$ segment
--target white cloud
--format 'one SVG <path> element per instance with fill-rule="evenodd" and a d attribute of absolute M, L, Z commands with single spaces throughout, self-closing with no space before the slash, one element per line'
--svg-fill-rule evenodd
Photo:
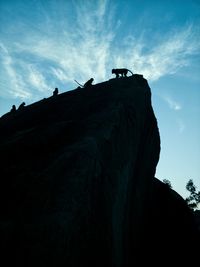
<path fill-rule="evenodd" d="M 126 49 L 125 56 L 124 58 L 123 55 L 119 55 L 116 61 L 118 65 L 119 64 L 131 66 L 135 66 L 135 72 L 142 73 L 144 77 L 152 81 L 157 80 L 164 75 L 173 74 L 179 70 L 183 66 L 189 65 L 190 61 L 189 56 L 200 52 L 199 38 L 194 35 L 195 29 L 191 25 L 187 27 L 182 29 L 176 29 L 176 33 L 175 31 L 168 33 L 162 35 L 162 39 L 158 39 L 154 46 L 149 48 L 148 52 L 144 53 L 143 50 L 148 47 L 148 42 L 144 40 L 145 33 L 142 33 L 141 38 L 137 39 L 132 37 L 127 37 L 129 44 Z"/>
<path fill-rule="evenodd" d="M 184 131 L 186 127 L 184 122 L 182 121 L 184 120 L 178 119 L 177 122 L 179 133 L 183 133 L 183 131 Z"/>
<path fill-rule="evenodd" d="M 64 70 L 60 68 L 56 68 L 52 67 L 51 70 L 53 75 L 59 80 L 65 82 L 63 81 L 68 81 L 69 78 L 68 77 L 66 73 L 65 71 L 64 73 Z"/>
<path fill-rule="evenodd" d="M 162 96 L 162 97 L 168 105 L 170 109 L 177 111 L 181 110 L 182 108 L 181 104 L 176 101 L 173 99 L 171 98 L 173 97 L 167 96 Z"/>
<path fill-rule="evenodd" d="M 14 67 L 14 63 L 12 58 L 9 53 L 8 49 L 1 43 L 0 44 L 0 49 L 2 61 L 2 75 L 1 79 L 5 80 L 4 81 L 4 85 L 6 84 L 9 88 L 9 92 L 7 92 L 10 96 L 11 97 L 17 98 L 18 97 L 24 99 L 30 98 L 31 97 L 31 93 L 27 91 L 26 87 L 25 89 L 25 84 L 22 76 L 16 72 L 16 68 Z M 2 93 L 6 95 L 6 94 L 5 90 L 8 88 L 2 87 Z M 3 71 L 6 76 L 7 77 L 3 76 Z"/>
<path fill-rule="evenodd" d="M 28 79 L 30 83 L 32 86 L 37 88 L 37 90 L 42 92 L 47 91 L 50 89 L 46 82 L 46 79 L 45 78 L 40 71 L 37 70 L 35 66 L 30 65 L 28 69 L 29 69 L 29 79 Z"/>

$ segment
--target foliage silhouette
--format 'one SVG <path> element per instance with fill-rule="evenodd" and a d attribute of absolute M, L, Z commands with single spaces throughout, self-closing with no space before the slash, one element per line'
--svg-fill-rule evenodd
<path fill-rule="evenodd" d="M 165 184 L 170 188 L 172 188 L 171 182 L 167 179 L 163 179 L 163 183 Z"/>
<path fill-rule="evenodd" d="M 200 191 L 197 192 L 196 190 L 196 186 L 194 184 L 192 179 L 190 179 L 186 185 L 186 188 L 190 193 L 189 197 L 188 197 L 185 199 L 188 205 L 192 210 L 193 208 L 193 210 L 198 208 L 198 204 L 200 203 Z"/>

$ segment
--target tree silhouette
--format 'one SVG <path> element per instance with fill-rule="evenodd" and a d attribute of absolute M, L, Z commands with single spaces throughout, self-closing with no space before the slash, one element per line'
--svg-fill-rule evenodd
<path fill-rule="evenodd" d="M 200 203 L 200 191 L 197 192 L 196 190 L 196 186 L 194 184 L 192 179 L 190 179 L 186 185 L 186 188 L 190 193 L 189 197 L 188 197 L 185 199 L 189 207 L 194 210 L 194 209 L 198 208 L 198 204 Z"/>
<path fill-rule="evenodd" d="M 171 182 L 167 179 L 163 179 L 163 183 L 164 183 L 170 188 L 172 188 Z"/>

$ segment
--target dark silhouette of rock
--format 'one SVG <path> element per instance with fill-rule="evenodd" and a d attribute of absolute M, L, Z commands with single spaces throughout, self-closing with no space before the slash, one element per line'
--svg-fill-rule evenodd
<path fill-rule="evenodd" d="M 195 210 L 194 212 L 196 224 L 199 232 L 199 237 L 200 235 L 200 210 Z"/>
<path fill-rule="evenodd" d="M 123 79 L 116 79 L 93 85 L 93 91 L 86 87 L 85 90 L 79 89 L 60 94 L 55 100 L 51 98 L 34 103 L 26 107 L 26 112 L 16 112 L 15 116 L 4 117 L 0 119 L 0 145 L 1 165 L 0 208 L 1 212 L 0 225 L 0 240 L 2 247 L 1 253 L 6 257 L 7 266 L 12 266 L 11 261 L 17 266 L 140 266 L 144 259 L 151 263 L 160 265 L 165 260 L 159 261 L 159 255 L 165 257 L 162 247 L 178 259 L 187 252 L 186 244 L 190 243 L 189 256 L 194 246 L 196 232 L 191 211 L 179 195 L 154 178 L 160 151 L 160 138 L 156 120 L 151 103 L 151 92 L 146 80 L 139 75 L 134 75 Z M 167 255 L 169 261 L 171 256 Z"/>
<path fill-rule="evenodd" d="M 150 202 L 152 207 L 149 210 L 149 219 L 147 228 L 148 232 L 145 238 L 146 244 L 150 249 L 151 255 L 149 258 L 150 262 L 159 263 L 160 258 L 164 260 L 168 267 L 172 262 L 178 264 L 183 258 L 185 263 L 192 264 L 197 262 L 197 257 L 200 246 L 199 245 L 200 236 L 197 227 L 193 211 L 188 206 L 186 202 L 178 193 L 162 182 L 155 178 L 154 177 L 153 182 L 152 198 Z M 159 261 L 155 260 L 153 251 L 155 251 L 159 259 Z"/>

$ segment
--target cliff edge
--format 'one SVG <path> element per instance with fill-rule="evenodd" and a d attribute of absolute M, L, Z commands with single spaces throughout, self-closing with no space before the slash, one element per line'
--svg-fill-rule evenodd
<path fill-rule="evenodd" d="M 82 89 L 81 88 L 42 100 L 14 113 L 3 116 L 0 120 L 1 182 L 1 216 L 0 229 L 4 246 L 4 253 L 12 255 L 16 262 L 28 266 L 129 266 L 134 263 L 141 253 L 151 251 L 149 239 L 154 238 L 149 234 L 149 226 L 154 224 L 158 208 L 155 203 L 162 198 L 153 190 L 160 192 L 159 186 L 155 187 L 155 173 L 160 151 L 160 138 L 156 120 L 151 103 L 151 92 L 147 82 L 140 74 L 124 78 L 114 79 Z M 179 200 L 169 197 L 175 203 Z"/>

